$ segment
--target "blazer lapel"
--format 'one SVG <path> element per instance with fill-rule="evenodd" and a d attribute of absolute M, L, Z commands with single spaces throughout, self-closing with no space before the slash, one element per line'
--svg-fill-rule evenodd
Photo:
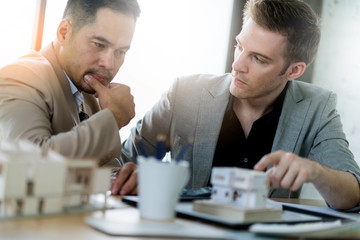
<path fill-rule="evenodd" d="M 221 83 L 208 89 L 204 88 L 201 93 L 200 108 L 198 120 L 196 126 L 195 139 L 193 151 L 193 159 L 197 159 L 194 163 L 192 175 L 193 173 L 193 187 L 199 187 L 207 184 L 211 171 L 213 157 L 224 114 L 230 97 L 229 87 L 231 79 L 231 75 L 227 75 Z"/>
<path fill-rule="evenodd" d="M 311 100 L 304 99 L 303 95 L 302 95 L 300 90 L 297 86 L 295 82 L 290 82 L 284 101 L 283 105 L 283 109 L 280 117 L 279 122 L 273 144 L 272 148 L 272 152 L 278 150 L 283 150 L 289 152 L 297 152 L 297 144 L 300 133 L 303 127 L 304 122 L 305 118 L 310 106 Z M 287 110 L 291 109 L 291 111 Z"/>
<path fill-rule="evenodd" d="M 305 118 L 311 104 L 311 100 L 305 99 L 304 98 L 300 90 L 297 86 L 295 81 L 291 81 L 289 85 L 284 101 L 283 105 L 283 109 L 280 117 L 277 129 L 272 148 L 272 152 L 279 150 L 296 153 L 301 146 L 297 143 L 302 129 L 304 124 Z M 288 189 L 281 188 L 277 189 L 270 187 L 268 194 L 268 197 L 287 197 L 291 198 L 298 197 L 300 193 L 300 190 L 293 192 Z M 271 168 L 272 166 L 267 167 Z M 289 111 L 287 110 L 292 109 Z"/>
<path fill-rule="evenodd" d="M 71 122 L 71 126 L 66 126 L 68 127 L 72 127 L 80 123 L 78 112 L 78 108 L 73 95 L 72 94 L 71 89 L 65 74 L 62 69 L 58 62 L 53 45 L 52 43 L 41 50 L 41 54 L 48 59 L 49 63 L 50 62 L 57 77 L 57 80 L 60 85 L 62 89 L 58 91 L 59 94 L 63 93 L 65 102 L 63 103 L 66 107 L 66 111 L 62 111 L 62 116 L 68 121 L 64 121 L 68 123 Z"/>

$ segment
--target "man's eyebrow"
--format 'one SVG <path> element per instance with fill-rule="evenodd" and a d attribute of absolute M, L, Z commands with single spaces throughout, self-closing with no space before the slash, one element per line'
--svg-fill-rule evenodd
<path fill-rule="evenodd" d="M 252 51 L 251 50 L 252 54 L 261 56 L 262 57 L 270 61 L 274 60 L 273 59 L 261 53 L 256 52 Z M 237 36 L 235 39 L 238 45 L 242 46 L 240 41 Z"/>
<path fill-rule="evenodd" d="M 107 44 L 111 46 L 113 45 L 110 41 L 105 38 L 101 36 L 96 35 L 91 38 L 102 42 Z M 118 49 L 130 49 L 130 46 L 128 45 L 126 46 L 121 47 Z"/>

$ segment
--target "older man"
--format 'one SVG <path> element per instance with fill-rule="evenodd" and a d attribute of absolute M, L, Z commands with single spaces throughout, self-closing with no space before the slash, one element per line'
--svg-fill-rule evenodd
<path fill-rule="evenodd" d="M 120 156 L 121 148 L 119 129 L 126 125 L 135 116 L 134 103 L 129 87 L 111 82 L 124 62 L 125 56 L 131 45 L 137 19 L 140 13 L 139 5 L 136 0 L 68 0 L 63 19 L 57 28 L 56 40 L 45 47 L 39 52 L 35 52 L 20 58 L 0 70 L 0 139 L 16 140 L 21 139 L 27 139 L 42 147 L 55 149 L 65 156 L 80 158 L 84 157 L 100 159 L 100 165 L 120 166 L 115 158 Z M 136 167 L 132 162 L 123 167 L 124 171 Z"/>

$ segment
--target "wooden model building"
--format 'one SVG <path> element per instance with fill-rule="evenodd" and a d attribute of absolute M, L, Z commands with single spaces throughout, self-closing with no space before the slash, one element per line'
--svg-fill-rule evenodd
<path fill-rule="evenodd" d="M 90 195 L 101 193 L 105 195 L 110 187 L 110 180 L 111 170 L 107 168 L 98 168 L 96 160 L 82 159 L 68 159 L 52 151 L 43 152 L 38 148 L 33 145 L 26 142 L 12 143 L 0 141 L 0 218 L 41 215 L 67 212 L 75 208 L 79 208 L 88 205 Z"/>

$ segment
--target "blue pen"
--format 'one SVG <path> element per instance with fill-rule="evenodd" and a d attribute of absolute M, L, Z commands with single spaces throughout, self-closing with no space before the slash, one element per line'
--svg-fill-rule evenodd
<path fill-rule="evenodd" d="M 193 138 L 189 138 L 188 141 L 181 150 L 177 157 L 176 158 L 176 162 L 177 162 L 183 159 L 184 156 L 186 152 L 192 144 L 193 144 L 194 140 Z"/>
<path fill-rule="evenodd" d="M 163 156 L 165 150 L 165 146 L 166 136 L 161 134 L 157 136 L 157 140 L 156 153 L 156 158 L 159 160 L 161 160 Z"/>
<path fill-rule="evenodd" d="M 137 135 L 135 138 L 135 142 L 140 152 L 140 154 L 144 156 L 144 157 L 148 157 L 148 154 L 147 154 L 143 144 L 141 140 Z"/>

